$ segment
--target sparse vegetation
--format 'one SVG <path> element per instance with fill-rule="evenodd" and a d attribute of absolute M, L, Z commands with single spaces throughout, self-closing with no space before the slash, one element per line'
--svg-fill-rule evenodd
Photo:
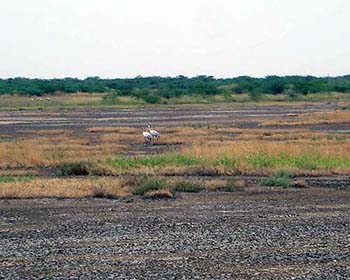
<path fill-rule="evenodd" d="M 174 191 L 183 192 L 189 192 L 194 193 L 202 191 L 204 188 L 203 184 L 189 180 L 180 180 L 176 182 L 175 181 L 174 188 L 173 186 Z"/>

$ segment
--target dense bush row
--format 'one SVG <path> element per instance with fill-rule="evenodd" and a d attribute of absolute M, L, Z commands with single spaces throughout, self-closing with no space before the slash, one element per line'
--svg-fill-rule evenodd
<path fill-rule="evenodd" d="M 216 79 L 211 76 L 199 76 L 191 78 L 180 76 L 174 78 L 168 77 L 140 77 L 125 79 L 101 79 L 98 77 L 90 77 L 83 80 L 74 78 L 54 79 L 36 79 L 18 78 L 0 79 L 0 94 L 17 94 L 34 95 L 53 94 L 57 92 L 73 93 L 78 92 L 87 92 L 91 93 L 108 92 L 112 94 L 112 99 L 116 96 L 132 96 L 144 99 L 147 103 L 157 103 L 160 98 L 169 98 L 178 97 L 184 95 L 200 95 L 235 94 L 248 93 L 254 96 L 260 94 L 275 94 L 286 93 L 292 96 L 300 94 L 305 94 L 319 92 L 350 92 L 350 75 L 345 76 L 333 77 L 295 76 L 268 76 L 264 78 L 255 78 L 244 76 L 234 78 Z"/>

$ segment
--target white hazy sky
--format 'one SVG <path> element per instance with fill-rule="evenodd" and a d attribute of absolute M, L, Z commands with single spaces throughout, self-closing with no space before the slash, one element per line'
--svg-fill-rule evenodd
<path fill-rule="evenodd" d="M 119 77 L 150 76 L 154 75 L 167 76 L 185 75 L 192 76 L 203 74 L 219 77 L 229 77 L 241 75 L 262 76 L 274 74 L 281 75 L 297 74 L 304 75 L 341 75 L 350 73 L 350 1 L 344 0 L 91 0 L 0 0 L 0 77 L 4 78 L 17 76 L 47 78 L 69 76 L 83 78 L 88 76 Z"/>

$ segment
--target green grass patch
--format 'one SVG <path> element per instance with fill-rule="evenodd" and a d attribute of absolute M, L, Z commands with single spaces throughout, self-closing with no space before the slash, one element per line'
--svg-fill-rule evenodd
<path fill-rule="evenodd" d="M 259 153 L 255 154 L 248 155 L 242 160 L 249 166 L 258 169 L 267 168 L 278 169 L 282 168 L 286 169 L 291 168 L 291 169 L 314 170 L 323 170 L 346 169 L 350 168 L 350 157 L 332 156 L 324 156 L 320 154 L 312 154 L 296 155 L 286 154 L 282 153 L 276 156 L 272 156 L 265 153 Z"/>
<path fill-rule="evenodd" d="M 141 156 L 120 156 L 106 161 L 107 165 L 118 171 L 123 171 L 133 169 L 141 170 L 147 168 L 161 170 L 168 167 L 196 167 L 204 169 L 213 168 L 213 169 L 222 167 L 226 170 L 234 170 L 238 172 L 248 169 L 257 171 L 290 170 L 294 171 L 301 170 L 305 172 L 316 170 L 321 171 L 346 170 L 350 169 L 350 157 L 346 157 L 337 155 L 332 156 L 315 153 L 309 153 L 301 155 L 295 155 L 288 153 L 281 153 L 277 155 L 273 155 L 263 152 L 259 152 L 247 154 L 241 157 L 232 155 L 224 155 L 218 156 L 214 159 L 206 158 L 205 154 L 202 156 L 183 154 L 179 152 Z M 67 173 L 63 167 L 64 173 Z"/>
<path fill-rule="evenodd" d="M 176 167 L 197 165 L 202 163 L 202 161 L 196 157 L 184 155 L 179 153 L 170 153 L 170 154 L 148 155 L 150 156 L 134 157 L 120 156 L 114 159 L 106 161 L 108 164 L 114 168 L 122 170 L 141 167 L 152 167 L 150 168 L 159 167 L 176 166 Z"/>
<path fill-rule="evenodd" d="M 0 176 L 0 183 L 5 183 L 20 182 L 24 182 L 29 181 L 35 178 L 37 176 L 33 175 L 26 175 L 22 176 Z"/>

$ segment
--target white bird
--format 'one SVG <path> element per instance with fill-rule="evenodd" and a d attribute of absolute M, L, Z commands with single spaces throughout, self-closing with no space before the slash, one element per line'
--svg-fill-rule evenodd
<path fill-rule="evenodd" d="M 160 133 L 157 131 L 151 128 L 151 126 L 149 123 L 148 128 L 149 132 L 152 136 L 152 138 L 157 139 L 161 138 L 160 137 Z"/>
<path fill-rule="evenodd" d="M 142 133 L 145 140 L 145 143 L 150 143 L 152 140 L 152 136 L 150 132 L 149 134 L 148 130 L 147 132 L 143 126 L 142 128 Z"/>

